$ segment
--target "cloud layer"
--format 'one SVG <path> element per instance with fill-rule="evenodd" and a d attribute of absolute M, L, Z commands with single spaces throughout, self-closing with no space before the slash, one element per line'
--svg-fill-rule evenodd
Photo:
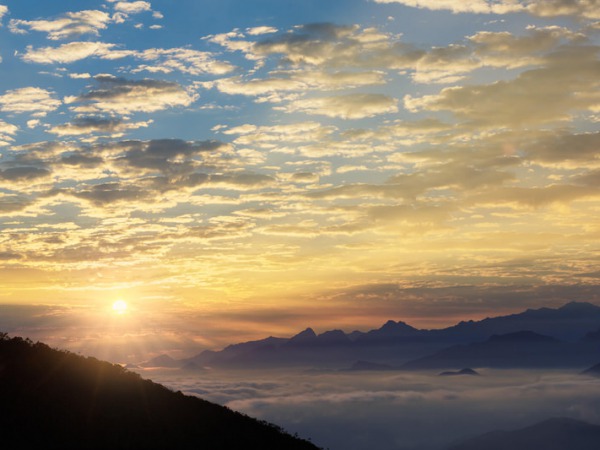
<path fill-rule="evenodd" d="M 547 373 L 516 371 L 499 372 L 482 370 L 483 377 L 439 377 L 435 374 L 369 373 L 351 374 L 337 373 L 313 374 L 283 373 L 278 374 L 244 373 L 240 374 L 204 372 L 200 377 L 180 374 L 152 374 L 162 382 L 175 389 L 211 400 L 247 414 L 280 424 L 287 430 L 310 438 L 317 445 L 333 449 L 363 449 L 367 447 L 379 450 L 392 448 L 432 450 L 447 447 L 458 440 L 500 429 L 514 429 L 521 428 L 552 417 L 569 417 L 594 423 L 600 419 L 597 400 L 600 393 L 595 381 L 570 373 Z"/>

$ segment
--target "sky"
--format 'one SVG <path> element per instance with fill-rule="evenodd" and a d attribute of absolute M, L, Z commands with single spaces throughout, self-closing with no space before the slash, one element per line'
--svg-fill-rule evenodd
<path fill-rule="evenodd" d="M 368 0 L 70 1 L 0 0 L 0 329 L 41 338 L 50 343 L 94 353 L 109 347 L 116 359 L 167 350 L 174 354 L 272 335 L 289 336 L 311 325 L 316 331 L 376 328 L 390 318 L 429 328 L 531 308 L 561 305 L 571 300 L 600 302 L 598 260 L 600 237 L 600 3 L 596 0 Z M 127 312 L 111 310 L 117 299 L 128 303 Z"/>

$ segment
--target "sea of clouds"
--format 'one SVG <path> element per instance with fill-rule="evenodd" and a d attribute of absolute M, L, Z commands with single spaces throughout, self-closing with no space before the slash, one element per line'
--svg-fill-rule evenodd
<path fill-rule="evenodd" d="M 434 373 L 377 372 L 259 371 L 206 371 L 194 373 L 177 371 L 142 372 L 143 376 L 185 393 L 195 395 L 281 426 L 290 433 L 296 433 L 329 450 L 441 450 L 462 439 L 497 429 L 516 429 L 553 417 L 569 417 L 600 424 L 600 380 L 564 371 L 484 370 L 480 370 L 481 376 L 441 377 Z"/>

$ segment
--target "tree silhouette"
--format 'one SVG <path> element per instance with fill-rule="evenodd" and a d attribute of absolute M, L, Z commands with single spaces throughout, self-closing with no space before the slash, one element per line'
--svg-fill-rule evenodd
<path fill-rule="evenodd" d="M 11 338 L 5 333 L 0 333 L 0 434 L 3 448 L 86 449 L 241 449 L 247 448 L 305 450 L 318 448 L 309 442 L 287 434 L 279 427 L 247 416 L 198 398 L 183 395 L 126 370 L 121 366 L 51 348 L 44 344 L 17 337 Z"/>

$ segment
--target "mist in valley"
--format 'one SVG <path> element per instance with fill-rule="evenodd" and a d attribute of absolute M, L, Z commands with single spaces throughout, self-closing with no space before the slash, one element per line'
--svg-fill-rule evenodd
<path fill-rule="evenodd" d="M 141 370 L 143 375 L 174 389 L 212 401 L 252 416 L 278 424 L 288 431 L 310 439 L 318 446 L 332 450 L 356 450 L 368 448 L 374 450 L 440 450 L 467 438 L 494 430 L 521 428 L 552 417 L 569 417 L 595 424 L 600 423 L 600 381 L 573 371 L 476 369 L 481 376 L 440 377 L 437 372 L 357 372 L 301 370 L 208 370 L 196 373 L 177 370 Z"/>

